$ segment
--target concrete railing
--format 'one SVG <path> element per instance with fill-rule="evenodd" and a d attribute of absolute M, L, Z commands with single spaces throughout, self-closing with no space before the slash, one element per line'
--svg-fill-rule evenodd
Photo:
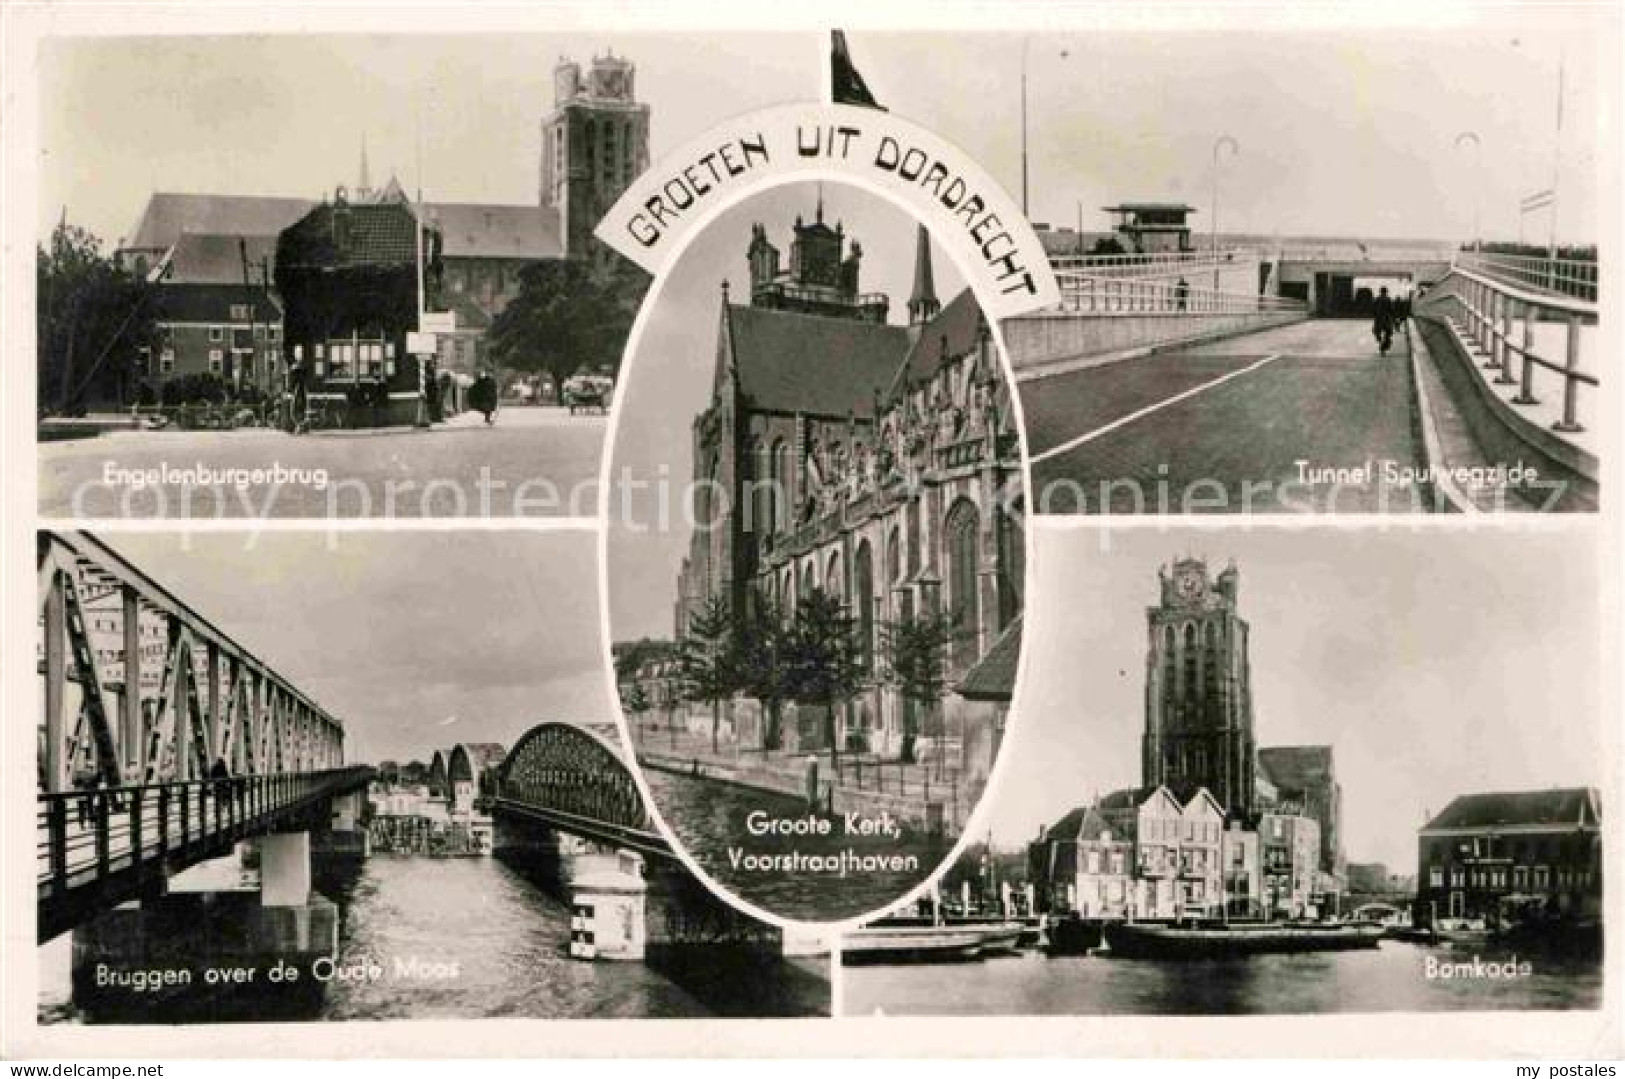
<path fill-rule="evenodd" d="M 1557 375 L 1562 381 L 1562 417 L 1551 425 L 1553 430 L 1574 434 L 1584 429 L 1579 420 L 1579 397 L 1582 387 L 1598 388 L 1599 376 L 1584 369 L 1582 351 L 1582 327 L 1597 323 L 1597 303 L 1529 289 L 1458 265 L 1452 274 L 1462 278 L 1451 291 L 1462 311 L 1461 324 L 1465 335 L 1490 357 L 1486 366 L 1496 372 L 1495 382 L 1520 387 L 1511 401 L 1514 405 L 1537 406 L 1536 369 Z M 1562 360 L 1554 359 L 1555 348 L 1548 345 L 1544 356 L 1536 345 L 1537 326 L 1555 324 L 1562 326 Z"/>
<path fill-rule="evenodd" d="M 1100 278 L 1176 277 L 1211 273 L 1216 268 L 1240 263 L 1261 261 L 1260 251 L 1249 248 L 1229 248 L 1216 251 L 1194 251 L 1135 254 L 1056 256 L 1050 259 L 1051 268 L 1058 274 L 1079 274 Z"/>
<path fill-rule="evenodd" d="M 1459 252 L 1455 259 L 1455 266 L 1505 284 L 1562 295 L 1595 304 L 1598 297 L 1599 269 L 1596 261 L 1520 256 L 1490 252 Z"/>
<path fill-rule="evenodd" d="M 1307 306 L 1303 301 L 1267 295 L 1215 290 L 1163 279 L 1101 277 L 1092 273 L 1057 272 L 1062 299 L 1061 313 L 1103 316 L 1152 314 L 1195 315 L 1253 314 L 1266 312 L 1307 313 Z"/>

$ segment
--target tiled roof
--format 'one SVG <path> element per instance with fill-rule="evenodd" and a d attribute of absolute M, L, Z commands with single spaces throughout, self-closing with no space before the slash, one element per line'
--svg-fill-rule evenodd
<path fill-rule="evenodd" d="M 1531 791 L 1478 793 L 1458 797 L 1424 827 L 1423 831 L 1453 829 L 1483 829 L 1504 826 L 1527 825 L 1577 826 L 1583 823 L 1595 826 L 1600 823 L 1600 803 L 1595 788 L 1580 787 Z"/>
<path fill-rule="evenodd" d="M 1265 747 L 1258 750 L 1258 762 L 1274 785 L 1283 790 L 1303 791 L 1329 782 L 1333 775 L 1333 751 L 1331 745 L 1311 746 Z"/>
<path fill-rule="evenodd" d="M 175 244 L 187 233 L 220 235 L 273 236 L 308 212 L 316 203 L 308 199 L 190 193 L 155 192 L 150 198 L 140 218 L 122 245 L 127 248 L 167 249 Z"/>
<path fill-rule="evenodd" d="M 500 258 L 535 260 L 559 258 L 563 255 L 558 211 L 537 206 L 431 202 L 424 205 L 429 223 L 438 225 L 443 235 L 445 257 Z"/>
<path fill-rule="evenodd" d="M 929 378 L 946 359 L 965 355 L 976 347 L 980 334 L 981 310 L 972 291 L 968 287 L 922 327 L 905 361 L 899 366 L 888 390 L 889 397 L 897 394 L 907 385 Z"/>
<path fill-rule="evenodd" d="M 282 310 L 270 292 L 256 286 L 246 290 L 242 285 L 206 284 L 174 284 L 166 282 L 158 287 L 155 296 L 155 318 L 161 322 L 224 323 L 238 321 L 231 318 L 231 306 L 252 302 L 254 306 L 255 321 L 262 324 L 282 319 Z"/>
<path fill-rule="evenodd" d="M 967 673 L 955 690 L 961 696 L 971 700 L 1008 702 L 1011 698 L 1020 655 L 1022 635 L 1022 617 L 1018 614 L 1000 635 L 989 650 Z"/>
<path fill-rule="evenodd" d="M 415 216 L 408 207 L 395 203 L 380 204 L 350 203 L 321 205 L 284 230 L 279 240 L 277 258 L 284 268 L 301 267 L 338 267 L 412 264 L 416 257 Z"/>
<path fill-rule="evenodd" d="M 200 284 L 242 284 L 244 278 L 243 247 L 246 247 L 250 280 L 259 283 L 262 258 L 274 281 L 276 234 L 242 235 L 185 233 L 179 238 L 173 249 L 170 269 L 164 280 L 169 283 Z"/>
<path fill-rule="evenodd" d="M 734 361 L 741 389 L 754 409 L 842 418 L 850 415 L 871 420 L 875 396 L 886 388 L 908 346 L 907 331 L 902 327 L 862 321 L 729 304 L 727 308 Z"/>

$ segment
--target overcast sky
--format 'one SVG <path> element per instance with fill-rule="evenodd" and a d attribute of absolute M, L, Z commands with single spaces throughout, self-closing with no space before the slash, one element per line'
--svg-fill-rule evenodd
<path fill-rule="evenodd" d="M 719 323 L 721 281 L 729 280 L 733 303 L 749 302 L 747 252 L 752 223 L 762 222 L 787 268 L 795 218 L 813 219 L 820 185 L 802 182 L 771 189 L 738 204 L 715 219 L 679 257 L 660 292 L 637 347 L 623 371 L 612 460 L 609 553 L 612 632 L 616 640 L 672 636 L 676 576 L 691 533 L 677 507 L 693 476 L 692 422 L 710 401 Z M 822 184 L 827 224 L 841 223 L 849 239 L 858 239 L 863 249 L 861 292 L 883 291 L 890 297 L 889 321 L 906 325 L 915 261 L 918 222 L 886 201 L 850 185 Z M 939 244 L 933 246 L 933 271 L 938 299 L 945 305 L 962 291 L 964 279 Z M 628 474 L 640 482 L 668 478 L 672 528 L 639 533 L 659 520 L 659 488 L 617 487 L 617 478 Z M 634 512 L 626 517 L 619 509 L 620 489 L 628 492 Z M 841 357 L 820 358 L 833 367 Z"/>
<path fill-rule="evenodd" d="M 1460 239 L 1473 229 L 1473 181 L 1482 185 L 1482 222 L 1488 237 L 1517 238 L 1519 199 L 1552 184 L 1559 56 L 1566 60 L 1559 237 L 1597 241 L 1598 146 L 1618 149 L 1618 118 L 1600 112 L 1596 72 L 1617 70 L 1598 55 L 1615 44 L 1601 26 L 1619 12 L 1504 5 L 1450 29 L 1271 31 L 1287 20 L 1258 9 L 1251 28 L 1230 30 L 1042 32 L 1027 37 L 1030 214 L 1033 219 L 1072 227 L 1081 201 L 1086 232 L 1110 228 L 1099 208 L 1124 200 L 1183 200 L 1199 208 L 1192 222 L 1202 235 L 1211 227 L 1213 146 L 1219 136 L 1230 135 L 1241 149 L 1220 159 L 1220 229 L 1240 232 Z M 1013 34 L 904 35 L 856 32 L 848 36 L 856 64 L 880 103 L 958 143 L 1020 199 L 1022 36 Z M 1550 221 L 1543 211 L 1528 218 L 1528 237 L 1544 243 Z M 1453 148 L 1462 131 L 1479 136 L 1482 168 L 1469 145 Z M 1248 22 L 1245 12 L 1230 10 L 1231 24 Z M 1212 8 L 1188 19 L 1220 18 Z"/>
<path fill-rule="evenodd" d="M 42 150 L 38 215 L 42 230 L 53 226 L 66 205 L 68 218 L 102 237 L 107 250 L 132 229 L 153 190 L 320 198 L 340 183 L 355 186 L 362 138 L 366 137 L 373 184 L 380 186 L 394 169 L 410 192 L 417 186 L 417 117 L 422 114 L 424 192 L 430 200 L 537 204 L 541 122 L 554 106 L 553 69 L 560 55 L 586 64 L 608 48 L 636 63 L 636 95 L 651 106 L 651 159 L 733 115 L 776 104 L 817 99 L 823 94 L 822 39 L 808 34 L 601 35 L 258 36 L 52 40 L 42 46 L 40 84 Z"/>
<path fill-rule="evenodd" d="M 1003 845 L 1024 842 L 1068 810 L 1114 789 L 1139 785 L 1147 608 L 1158 602 L 1157 566 L 1177 557 L 1204 556 L 1215 573 L 1233 557 L 1240 573 L 1240 614 L 1250 625 L 1255 734 L 1258 745 L 1331 744 L 1344 796 L 1344 848 L 1351 861 L 1379 861 L 1414 873 L 1416 829 L 1457 795 L 1477 791 L 1605 784 L 1609 748 L 1602 715 L 1598 553 L 1595 530 L 1422 529 L 1397 525 L 1354 532 L 1337 530 L 1139 528 L 1114 532 L 1105 551 L 1096 527 L 1036 529 L 1024 646 L 1029 650 L 995 797 L 994 838 Z"/>
<path fill-rule="evenodd" d="M 104 541 L 304 691 L 346 725 L 349 760 L 422 759 L 462 741 L 496 741 L 508 746 L 533 725 L 548 720 L 614 722 L 601 654 L 595 532 L 483 531 L 337 532 L 331 549 L 328 533 L 192 534 L 186 542 L 176 533 L 102 534 Z"/>

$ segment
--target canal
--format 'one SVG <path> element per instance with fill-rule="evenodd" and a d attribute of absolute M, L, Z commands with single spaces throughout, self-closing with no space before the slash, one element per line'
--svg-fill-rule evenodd
<path fill-rule="evenodd" d="M 680 984 L 683 972 L 661 973 L 640 962 L 585 962 L 569 958 L 570 910 L 523 873 L 497 858 L 376 856 L 344 867 L 324 866 L 316 872 L 314 886 L 342 909 L 338 968 L 355 975 L 331 979 L 316 1014 L 252 1014 L 255 1005 L 224 1012 L 207 999 L 162 1009 L 161 1014 L 119 1017 L 121 1021 L 196 1022 L 266 1018 L 349 1020 L 415 1019 L 657 1017 L 828 1014 L 828 981 L 790 962 L 754 979 L 718 978 L 713 970 L 700 973 L 694 991 Z M 71 934 L 64 934 L 40 948 L 39 1022 L 96 1022 L 103 1017 L 83 1015 L 72 1003 L 70 984 Z"/>
<path fill-rule="evenodd" d="M 894 835 L 848 835 L 844 814 L 809 814 L 802 799 L 710 779 L 700 779 L 646 767 L 644 773 L 664 820 L 682 840 L 688 852 L 715 881 L 744 899 L 783 918 L 805 921 L 837 921 L 886 910 L 929 875 L 951 848 L 951 840 L 904 826 Z M 768 819 L 798 822 L 814 820 L 828 824 L 828 834 L 752 835 L 747 821 L 757 811 Z M 770 868 L 798 856 L 807 865 L 821 865 L 829 868 Z M 736 852 L 768 868 L 753 868 L 734 862 Z M 849 868 L 838 868 L 844 856 Z"/>
<path fill-rule="evenodd" d="M 1179 962 L 1088 956 L 1049 956 L 1033 951 L 946 968 L 940 965 L 847 967 L 842 972 L 845 1015 L 1062 1015 L 1141 1014 L 1194 1015 L 1536 1009 L 1595 1009 L 1601 1005 L 1601 964 L 1479 947 L 1464 950 L 1385 941 L 1378 949 Z M 1469 965 L 1476 955 L 1486 963 L 1529 962 L 1528 974 L 1507 978 L 1439 975 L 1439 964 Z"/>

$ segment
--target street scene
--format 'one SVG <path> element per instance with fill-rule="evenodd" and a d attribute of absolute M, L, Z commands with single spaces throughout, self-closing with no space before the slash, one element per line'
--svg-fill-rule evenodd
<path fill-rule="evenodd" d="M 1286 32 L 1228 37 L 1143 31 L 1101 37 L 853 35 L 850 52 L 866 94 L 953 137 L 1015 190 L 1048 251 L 1062 303 L 1000 323 L 1023 406 L 1038 514 L 1561 512 L 1596 510 L 1605 340 L 1599 333 L 1598 156 L 1589 134 L 1601 104 L 1587 15 L 1536 22 L 1509 11 L 1503 24 L 1405 34 Z"/>
<path fill-rule="evenodd" d="M 923 226 L 854 187 L 800 182 L 757 195 L 716 219 L 666 278 L 625 379 L 611 473 L 620 489 L 609 532 L 610 615 L 621 701 L 639 764 L 661 817 L 716 885 L 767 912 L 803 921 L 835 921 L 884 909 L 926 879 L 950 851 L 979 800 L 999 751 L 1019 654 L 1024 506 L 1019 444 L 1010 397 L 988 320 Z M 691 484 L 671 463 L 691 456 Z"/>
<path fill-rule="evenodd" d="M 597 592 L 576 568 L 593 560 L 593 537 L 584 533 L 282 533 L 254 536 L 59 532 L 39 534 L 41 601 L 37 890 L 40 1023 L 195 1023 L 275 1020 L 516 1017 L 557 1018 L 829 1014 L 828 947 L 742 916 L 703 887 L 672 853 L 646 809 L 619 740 L 597 644 L 575 628 L 592 621 Z M 297 575 L 299 599 L 267 602 Z"/>
<path fill-rule="evenodd" d="M 783 35 L 709 35 L 689 50 L 666 40 L 642 53 L 594 39 L 557 36 L 353 39 L 308 37 L 54 39 L 44 46 L 42 184 L 37 248 L 39 508 L 47 518 L 579 517 L 594 511 L 603 438 L 622 352 L 649 279 L 592 238 L 597 220 L 656 154 L 727 115 L 795 90 L 793 75 L 765 90 L 744 83 L 721 98 L 708 85 L 744 55 L 758 62 L 796 52 Z M 800 63 L 807 85 L 803 97 L 815 97 L 815 71 Z"/>
<path fill-rule="evenodd" d="M 1598 747 L 1606 743 L 1594 640 L 1600 614 L 1584 535 L 1483 532 L 1452 535 L 1449 559 L 1438 558 L 1439 535 L 1314 531 L 1217 533 L 1186 528 L 1165 532 L 1038 531 L 1030 677 L 1017 694 L 1021 725 L 986 831 L 929 896 L 843 937 L 843 997 L 847 1014 L 1231 1014 L 1600 1008 L 1602 979 L 1603 815 Z M 1484 680 L 1481 657 L 1518 647 L 1519 678 Z M 1497 574 L 1497 617 L 1483 618 L 1476 583 L 1486 571 Z"/>

